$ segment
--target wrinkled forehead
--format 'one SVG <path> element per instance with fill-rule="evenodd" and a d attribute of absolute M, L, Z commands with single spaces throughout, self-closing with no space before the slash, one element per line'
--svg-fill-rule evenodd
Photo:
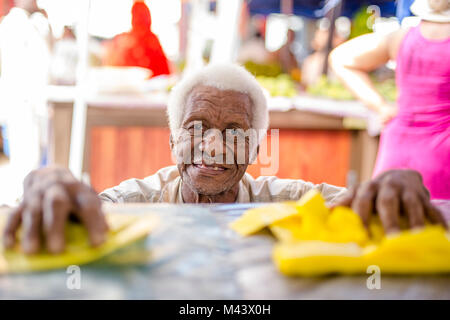
<path fill-rule="evenodd" d="M 228 117 L 235 115 L 237 117 L 241 117 L 245 114 L 251 124 L 253 117 L 252 101 L 250 97 L 247 93 L 241 92 L 234 90 L 222 90 L 212 86 L 200 85 L 196 85 L 186 97 L 185 112 L 184 117 L 197 112 L 201 112 L 206 110 L 213 113 L 216 112 L 224 113 L 228 115 Z"/>
<path fill-rule="evenodd" d="M 234 101 L 241 104 L 246 104 L 250 106 L 252 102 L 250 97 L 247 93 L 234 90 L 224 90 L 217 88 L 213 86 L 203 85 L 196 85 L 190 92 L 186 97 L 187 102 L 192 101 L 204 99 L 210 99 L 226 101 Z"/>

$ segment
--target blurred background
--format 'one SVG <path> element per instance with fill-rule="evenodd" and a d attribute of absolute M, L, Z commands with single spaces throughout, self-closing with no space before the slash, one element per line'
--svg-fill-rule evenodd
<path fill-rule="evenodd" d="M 329 52 L 339 44 L 365 33 L 387 33 L 420 23 L 408 10 L 412 1 L 300 0 L 150 0 L 145 2 L 129 0 L 20 0 L 0 0 L 0 204 L 12 203 L 20 197 L 23 178 L 31 170 L 51 163 L 67 167 L 98 191 L 111 187 L 130 177 L 142 178 L 173 162 L 169 147 L 169 132 L 165 111 L 169 91 L 182 76 L 210 62 L 230 61 L 240 63 L 256 76 L 269 100 L 271 128 L 279 129 L 279 136 L 269 134 L 261 149 L 265 155 L 248 169 L 255 178 L 263 173 L 262 168 L 274 168 L 277 177 L 302 179 L 316 183 L 325 182 L 345 187 L 349 173 L 361 181 L 370 178 L 376 157 L 381 126 L 377 116 L 354 98 L 329 69 L 327 59 Z M 395 75 L 395 63 L 390 62 L 370 74 L 376 86 L 388 101 L 396 101 Z"/>

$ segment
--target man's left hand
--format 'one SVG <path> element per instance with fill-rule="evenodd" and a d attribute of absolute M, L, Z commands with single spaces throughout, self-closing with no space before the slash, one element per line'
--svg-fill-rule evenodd
<path fill-rule="evenodd" d="M 390 170 L 381 174 L 374 179 L 364 183 L 358 187 L 351 190 L 333 206 L 339 206 L 337 205 L 351 206 L 353 210 L 359 214 L 366 227 L 368 226 L 372 213 L 377 212 L 387 234 L 400 231 L 400 216 L 403 214 L 407 216 L 410 228 L 414 228 L 423 227 L 426 219 L 433 223 L 442 225 L 446 228 L 448 228 L 447 222 L 442 214 L 436 207 L 431 204 L 429 192 L 423 184 L 422 177 L 417 171 L 411 170 Z"/>

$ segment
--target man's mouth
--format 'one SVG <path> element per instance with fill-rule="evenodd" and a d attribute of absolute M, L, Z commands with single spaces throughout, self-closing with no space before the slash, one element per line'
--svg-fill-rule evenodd
<path fill-rule="evenodd" d="M 193 165 L 200 173 L 205 174 L 215 175 L 220 174 L 229 169 L 226 169 L 228 168 L 215 164 L 211 164 L 211 165 L 203 163 L 199 164 L 193 164 Z"/>
<path fill-rule="evenodd" d="M 223 171 L 226 169 L 224 168 L 212 165 L 199 164 L 195 164 L 193 165 L 197 167 L 198 168 L 203 168 L 212 169 L 216 171 Z"/>

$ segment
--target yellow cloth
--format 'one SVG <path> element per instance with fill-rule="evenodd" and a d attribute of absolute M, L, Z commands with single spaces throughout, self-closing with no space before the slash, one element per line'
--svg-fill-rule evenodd
<path fill-rule="evenodd" d="M 48 270 L 66 267 L 70 265 L 80 265 L 95 261 L 146 236 L 153 230 L 157 223 L 157 218 L 153 215 L 132 215 L 107 213 L 106 216 L 109 228 L 107 239 L 103 244 L 97 247 L 91 247 L 88 241 L 87 231 L 81 224 L 73 223 L 69 223 L 66 227 L 66 250 L 60 254 L 51 254 L 43 250 L 41 253 L 34 255 L 26 255 L 22 252 L 19 244 L 12 250 L 4 250 L 0 239 L 0 274 L 9 273 L 17 273 Z M 0 213 L 0 230 L 3 230 L 7 216 Z"/>
<path fill-rule="evenodd" d="M 325 201 L 318 191 L 312 190 L 296 202 L 287 202 L 248 210 L 243 216 L 232 223 L 231 228 L 242 235 L 249 235 L 262 229 L 268 227 L 278 240 L 273 251 L 273 258 L 280 271 L 287 275 L 313 276 L 331 273 L 341 273 L 345 274 L 366 273 L 367 268 L 372 265 L 377 265 L 382 273 L 399 274 L 434 273 L 450 273 L 450 234 L 441 226 L 427 224 L 422 230 L 404 230 L 395 235 L 385 236 L 380 220 L 374 217 L 369 227 L 369 232 L 365 229 L 359 216 L 348 207 L 337 207 L 330 211 L 325 205 Z"/>

